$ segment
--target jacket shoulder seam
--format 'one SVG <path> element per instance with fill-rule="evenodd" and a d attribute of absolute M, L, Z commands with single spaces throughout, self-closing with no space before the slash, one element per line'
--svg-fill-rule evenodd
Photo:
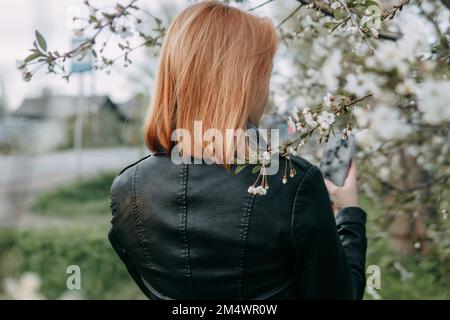
<path fill-rule="evenodd" d="M 149 244 L 144 235 L 145 230 L 141 216 L 140 210 L 138 202 L 138 197 L 136 188 L 139 165 L 138 162 L 134 169 L 131 184 L 131 193 L 133 213 L 134 218 L 138 237 L 139 243 L 143 251 L 144 257 L 144 263 L 146 267 L 150 270 L 152 270 L 151 258 L 149 248 Z"/>
<path fill-rule="evenodd" d="M 139 164 L 139 163 L 152 156 L 152 154 L 150 154 L 146 156 L 128 165 L 120 171 L 118 175 L 120 175 L 126 171 L 127 170 Z"/>

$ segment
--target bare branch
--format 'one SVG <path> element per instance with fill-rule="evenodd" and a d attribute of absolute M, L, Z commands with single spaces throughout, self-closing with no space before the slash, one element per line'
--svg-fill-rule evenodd
<path fill-rule="evenodd" d="M 254 7 L 247 10 L 249 12 L 255 10 L 268 4 L 274 1 L 275 0 L 268 0 Z"/>
<path fill-rule="evenodd" d="M 300 4 L 296 9 L 278 24 L 276 28 L 278 29 L 286 22 L 291 18 L 300 10 L 303 5 L 304 4 Z"/>

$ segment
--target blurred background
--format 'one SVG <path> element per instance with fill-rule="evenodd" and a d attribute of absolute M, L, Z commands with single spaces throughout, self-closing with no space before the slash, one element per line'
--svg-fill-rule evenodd
<path fill-rule="evenodd" d="M 87 4 L 80 0 L 2 1 L 0 15 L 0 299 L 144 299 L 106 240 L 110 219 L 109 192 L 113 177 L 128 164 L 148 154 L 141 137 L 141 124 L 151 97 L 158 56 L 158 36 L 182 8 L 195 1 L 174 0 L 168 1 L 138 0 L 135 20 L 116 23 L 114 31 L 101 33 L 85 53 L 76 51 L 61 64 L 67 69 L 58 71 L 47 62 L 48 55 L 26 60 L 34 41 L 44 51 L 69 52 L 91 37 L 94 32 L 84 27 L 105 16 L 102 12 L 120 13 L 131 1 L 91 0 Z M 381 97 L 369 102 L 354 114 L 356 131 L 360 133 L 361 150 L 356 160 L 361 167 L 361 205 L 368 213 L 368 233 L 369 243 L 367 264 L 379 267 L 381 274 L 381 288 L 368 288 L 365 299 L 450 299 L 450 224 L 448 220 L 449 190 L 449 117 L 448 49 L 442 39 L 448 39 L 449 13 L 444 1 L 430 1 L 428 5 L 415 0 L 401 12 L 395 12 L 392 20 L 376 30 L 368 30 L 375 39 L 355 39 L 355 30 L 340 28 L 331 35 L 324 24 L 340 18 L 305 6 L 308 2 L 287 0 L 265 1 L 243 1 L 228 1 L 233 5 L 272 18 L 284 39 L 276 56 L 268 111 L 263 120 L 263 126 L 281 128 L 283 138 L 289 138 L 288 117 L 293 108 L 321 103 L 328 92 L 356 97 L 372 92 Z M 70 290 L 67 286 L 67 268 L 73 264 L 81 269 L 81 289 Z M 301 152 L 301 156 L 317 163 L 321 147 L 311 142 Z M 405 101 L 423 102 L 431 110 L 405 110 Z M 387 40 L 386 46 L 375 32 L 394 37 L 401 33 L 407 41 Z M 401 1 L 385 1 L 388 14 Z M 322 1 L 329 9 L 334 1 Z M 422 119 L 414 123 L 414 111 Z M 395 104 L 399 109 L 382 109 Z M 425 89 L 420 83 L 432 83 Z M 369 50 L 376 45 L 376 55 Z M 391 42 L 399 44 L 393 51 Z"/>

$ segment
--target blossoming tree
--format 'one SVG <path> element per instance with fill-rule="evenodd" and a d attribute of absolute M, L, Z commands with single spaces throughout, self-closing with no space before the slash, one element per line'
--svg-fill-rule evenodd
<path fill-rule="evenodd" d="M 284 155 L 301 154 L 310 141 L 323 142 L 332 134 L 346 135 L 355 133 L 360 146 L 357 156 L 360 175 L 359 182 L 364 194 L 384 209 L 386 213 L 379 225 L 388 227 L 393 244 L 400 252 L 409 253 L 416 251 L 425 253 L 434 245 L 445 261 L 450 261 L 450 246 L 447 220 L 450 195 L 448 184 L 450 176 L 449 156 L 450 152 L 450 82 L 448 78 L 450 58 L 449 43 L 449 14 L 450 2 L 446 0 L 400 0 L 392 1 L 368 0 L 291 0 L 298 6 L 277 25 L 283 43 L 290 52 L 291 67 L 295 72 L 295 78 L 287 78 L 275 95 L 282 96 L 292 102 L 287 120 L 292 139 L 271 152 Z M 161 19 L 141 8 L 137 0 L 130 0 L 127 5 L 118 4 L 112 9 L 99 9 L 84 0 L 90 13 L 87 18 L 73 17 L 82 22 L 76 33 L 85 36 L 85 41 L 71 51 L 48 50 L 44 37 L 38 32 L 30 55 L 17 64 L 27 82 L 39 70 L 44 67 L 48 72 L 61 74 L 67 81 L 71 75 L 66 70 L 67 61 L 91 54 L 95 61 L 94 69 L 106 69 L 115 63 L 121 62 L 126 66 L 131 63 L 130 52 L 144 46 L 159 48 L 167 28 Z M 275 2 L 262 0 L 260 5 L 250 8 L 245 1 L 233 1 L 250 12 Z M 115 57 L 106 56 L 106 48 L 119 45 L 123 53 Z M 105 34 L 114 34 L 116 40 L 100 41 Z M 142 41 L 134 45 L 129 37 L 134 34 Z M 152 31 L 142 26 L 151 21 Z M 250 190 L 262 190 L 266 186 L 257 186 Z"/>

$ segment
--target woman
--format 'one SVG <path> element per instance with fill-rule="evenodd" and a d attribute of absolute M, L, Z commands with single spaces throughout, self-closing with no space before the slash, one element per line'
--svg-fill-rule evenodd
<path fill-rule="evenodd" d="M 276 31 L 269 19 L 257 17 L 215 1 L 207 1 L 188 6 L 171 24 L 162 47 L 155 92 L 145 130 L 146 143 L 153 154 L 125 168 L 114 181 L 111 194 L 113 218 L 109 239 L 131 275 L 143 292 L 152 299 L 362 299 L 365 283 L 364 263 L 366 247 L 364 211 L 357 207 L 355 166 L 351 168 L 344 187 L 338 188 L 327 181 L 337 213 L 334 217 L 327 189 L 319 169 L 302 158 L 293 158 L 293 164 L 296 175 L 283 185 L 283 169 L 267 178 L 271 190 L 264 196 L 246 192 L 255 179 L 250 166 L 235 175 L 233 165 L 224 164 L 224 159 L 235 154 L 232 144 L 223 143 L 215 153 L 201 140 L 196 140 L 194 121 L 200 121 L 203 130 L 213 128 L 223 133 L 226 129 L 243 129 L 250 125 L 257 126 L 267 102 L 272 61 L 278 45 Z M 181 153 L 188 158 L 205 157 L 201 163 L 175 163 L 173 155 Z M 194 142 L 172 136 L 175 129 L 182 129 L 194 135 Z M 176 145 L 182 148 L 174 153 Z M 207 164 L 208 159 L 216 164 Z"/>

